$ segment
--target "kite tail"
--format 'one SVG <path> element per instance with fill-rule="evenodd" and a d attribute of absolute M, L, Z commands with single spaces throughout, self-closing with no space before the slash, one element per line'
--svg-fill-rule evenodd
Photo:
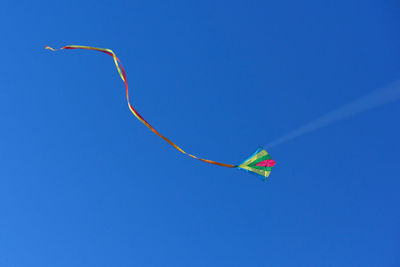
<path fill-rule="evenodd" d="M 128 85 L 125 72 L 120 61 L 112 50 L 104 48 L 100 48 L 85 46 L 72 45 L 68 45 L 61 48 L 59 50 L 68 49 L 85 49 L 98 51 L 107 54 L 113 58 L 114 62 L 119 74 L 125 85 L 127 102 L 128 106 L 130 110 L 137 119 L 147 126 L 150 130 L 163 139 L 172 146 L 179 151 L 184 154 L 193 158 L 207 163 L 216 165 L 224 167 L 234 168 L 238 167 L 235 165 L 222 163 L 206 159 L 199 158 L 193 155 L 186 152 L 170 140 L 161 134 L 150 125 L 135 109 L 130 103 L 129 98 L 129 94 Z M 52 51 L 56 51 L 59 49 L 54 49 L 48 46 L 44 47 Z"/>

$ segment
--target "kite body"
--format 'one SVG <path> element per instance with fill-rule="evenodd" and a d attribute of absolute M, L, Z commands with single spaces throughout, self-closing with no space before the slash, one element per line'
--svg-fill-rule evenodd
<path fill-rule="evenodd" d="M 269 175 L 273 166 L 275 165 L 275 161 L 271 158 L 267 151 L 261 148 L 256 151 L 252 156 L 239 165 L 227 164 L 206 159 L 199 158 L 196 156 L 188 153 L 183 150 L 170 140 L 161 134 L 144 119 L 136 110 L 131 104 L 130 102 L 128 86 L 126 74 L 119 60 L 113 51 L 109 49 L 84 46 L 73 45 L 69 45 L 61 48 L 60 50 L 67 49 L 82 49 L 93 50 L 101 52 L 113 57 L 114 62 L 120 76 L 125 85 L 127 102 L 130 110 L 136 118 L 148 127 L 149 129 L 176 149 L 182 153 L 193 158 L 207 163 L 224 167 L 235 168 L 241 169 L 250 172 L 263 176 L 265 180 Z M 46 45 L 45 48 L 54 51 L 58 50 L 52 48 Z"/>
<path fill-rule="evenodd" d="M 265 149 L 261 148 L 259 148 L 256 152 L 243 162 L 236 167 L 238 168 L 248 172 L 251 172 L 258 175 L 262 176 L 266 179 L 269 176 L 272 169 L 276 163 Z"/>

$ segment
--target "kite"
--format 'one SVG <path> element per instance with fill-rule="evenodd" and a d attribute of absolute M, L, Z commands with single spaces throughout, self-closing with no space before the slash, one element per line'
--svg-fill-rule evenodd
<path fill-rule="evenodd" d="M 256 152 L 243 162 L 237 166 L 236 167 L 244 170 L 250 172 L 260 175 L 266 178 L 268 177 L 272 169 L 276 163 L 269 154 L 266 150 L 261 147 Z"/>
<path fill-rule="evenodd" d="M 99 48 L 86 46 L 72 45 L 67 45 L 59 49 L 61 50 L 69 49 L 67 50 L 80 49 L 95 50 L 106 54 L 112 57 L 114 61 L 116 67 L 121 78 L 125 85 L 127 103 L 130 110 L 136 118 L 149 128 L 153 132 L 183 154 L 193 158 L 207 163 L 230 168 L 236 168 L 262 176 L 266 180 L 275 164 L 275 162 L 271 157 L 266 150 L 261 147 L 251 156 L 239 165 L 227 164 L 201 158 L 186 152 L 170 140 L 153 128 L 136 110 L 130 103 L 129 93 L 127 80 L 125 71 L 120 61 L 112 50 L 104 48 Z M 58 49 L 54 49 L 48 46 L 44 47 L 52 51 L 57 51 Z"/>

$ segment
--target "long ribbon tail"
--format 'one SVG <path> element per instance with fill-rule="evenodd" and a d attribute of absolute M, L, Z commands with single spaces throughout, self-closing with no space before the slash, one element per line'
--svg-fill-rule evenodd
<path fill-rule="evenodd" d="M 238 167 L 235 165 L 222 163 L 206 159 L 199 158 L 193 155 L 186 152 L 170 140 L 161 134 L 150 125 L 135 109 L 130 103 L 129 98 L 129 93 L 127 80 L 125 71 L 120 61 L 112 50 L 104 48 L 100 48 L 85 46 L 72 45 L 68 45 L 61 48 L 59 50 L 70 49 L 85 49 L 98 51 L 107 54 L 113 58 L 114 62 L 119 74 L 125 85 L 127 102 L 128 106 L 130 110 L 137 119 L 147 126 L 150 130 L 163 139 L 172 146 L 179 151 L 184 154 L 198 160 L 208 163 L 224 167 L 234 168 Z M 59 49 L 54 49 L 48 46 L 44 47 L 52 51 L 56 51 Z"/>

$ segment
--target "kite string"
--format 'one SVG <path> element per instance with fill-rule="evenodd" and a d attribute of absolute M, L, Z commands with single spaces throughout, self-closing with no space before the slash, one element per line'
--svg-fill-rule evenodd
<path fill-rule="evenodd" d="M 112 50 L 104 48 L 99 48 L 86 46 L 68 45 L 61 48 L 59 50 L 68 49 L 85 49 L 98 51 L 109 55 L 113 57 L 114 62 L 119 74 L 125 85 L 127 102 L 130 110 L 136 118 L 148 127 L 149 129 L 176 149 L 182 153 L 195 159 L 208 163 L 224 167 L 236 168 L 237 166 L 235 165 L 222 163 L 206 159 L 199 158 L 191 154 L 186 152 L 170 140 L 161 134 L 150 125 L 135 109 L 130 103 L 129 98 L 129 92 L 127 80 L 125 71 L 120 61 Z M 59 49 L 54 49 L 48 46 L 44 47 L 52 51 L 56 51 Z"/>

